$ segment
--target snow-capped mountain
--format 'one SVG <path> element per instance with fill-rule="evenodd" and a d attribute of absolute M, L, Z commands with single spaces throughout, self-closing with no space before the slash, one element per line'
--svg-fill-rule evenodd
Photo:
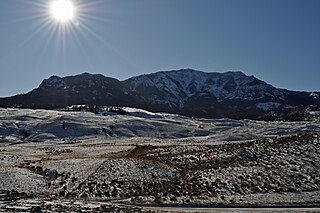
<path fill-rule="evenodd" d="M 80 75 L 64 77 L 53 76 L 43 81 L 40 86 L 27 94 L 6 98 L 0 99 L 0 106 L 15 106 L 35 108 L 59 108 L 74 104 L 107 105 L 129 106 L 141 108 L 153 111 L 160 111 L 176 113 L 190 116 L 213 117 L 255 118 L 264 114 L 272 110 L 287 108 L 300 105 L 320 105 L 319 97 L 320 93 L 297 92 L 276 88 L 260 80 L 253 76 L 248 76 L 241 72 L 229 72 L 221 73 L 213 72 L 209 73 L 197 71 L 190 69 L 180 69 L 182 70 L 165 71 L 133 77 L 124 81 L 121 81 L 98 74 L 98 75 L 86 73 Z"/>
<path fill-rule="evenodd" d="M 185 107 L 188 102 L 188 100 L 194 97 L 211 97 L 212 101 L 219 102 L 227 100 L 245 100 L 249 101 L 266 99 L 276 101 L 283 101 L 288 93 L 284 90 L 278 89 L 252 76 L 247 76 L 241 72 L 212 73 L 208 73 L 186 69 L 174 71 L 162 72 L 130 78 L 126 82 L 129 86 L 129 93 L 140 97 L 153 104 L 167 104 L 173 107 L 177 107 L 181 108 Z M 145 88 L 149 88 L 146 91 Z"/>

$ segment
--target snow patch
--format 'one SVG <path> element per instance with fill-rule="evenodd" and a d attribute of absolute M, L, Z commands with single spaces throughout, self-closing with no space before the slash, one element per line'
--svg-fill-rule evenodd
<path fill-rule="evenodd" d="M 313 92 L 310 94 L 310 98 L 311 97 L 314 99 L 318 99 L 319 97 L 319 95 Z"/>

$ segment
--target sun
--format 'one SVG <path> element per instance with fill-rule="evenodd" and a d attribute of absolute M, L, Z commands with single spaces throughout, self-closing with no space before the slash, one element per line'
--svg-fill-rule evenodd
<path fill-rule="evenodd" d="M 51 2 L 50 9 L 50 13 L 54 19 L 60 22 L 64 23 L 72 20 L 75 16 L 75 7 L 71 1 L 69 0 L 55 0 Z"/>

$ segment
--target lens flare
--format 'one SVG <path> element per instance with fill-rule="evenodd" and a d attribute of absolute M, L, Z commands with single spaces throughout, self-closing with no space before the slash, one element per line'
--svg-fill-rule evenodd
<path fill-rule="evenodd" d="M 50 12 L 53 18 L 58 21 L 62 22 L 66 22 L 71 20 L 74 18 L 75 14 L 75 8 L 71 1 L 69 0 L 56 0 L 51 3 Z"/>

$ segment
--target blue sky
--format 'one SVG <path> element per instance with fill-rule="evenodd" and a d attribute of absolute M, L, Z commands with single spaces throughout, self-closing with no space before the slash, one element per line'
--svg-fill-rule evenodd
<path fill-rule="evenodd" d="M 188 68 L 204 71 L 220 71 L 239 70 L 249 75 L 253 75 L 275 86 L 295 90 L 320 91 L 320 1 L 316 0 L 72 0 L 78 6 L 76 20 L 64 25 L 53 20 L 48 11 L 49 0 L 0 0 L 0 96 L 7 96 L 27 92 L 39 85 L 43 79 L 53 75 L 65 76 L 86 72 L 99 73 L 122 80 L 136 75 L 165 70 Z"/>

